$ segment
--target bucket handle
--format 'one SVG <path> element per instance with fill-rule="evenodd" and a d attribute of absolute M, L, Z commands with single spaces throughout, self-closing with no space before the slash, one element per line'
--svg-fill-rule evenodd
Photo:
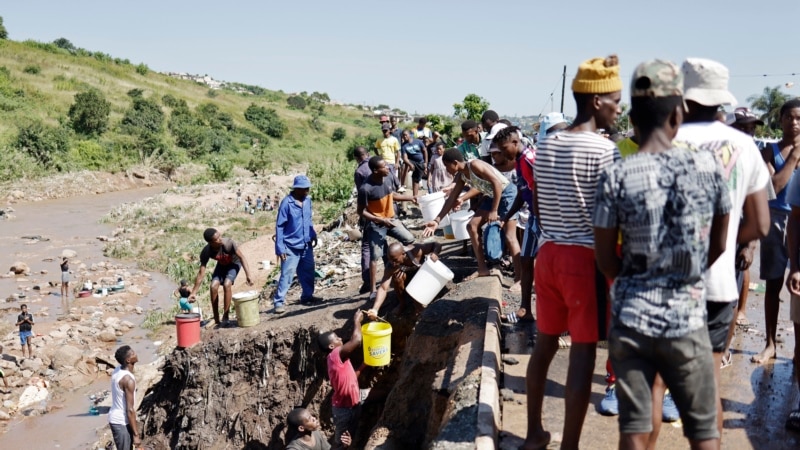
<path fill-rule="evenodd" d="M 381 316 L 376 316 L 376 318 L 380 321 L 387 323 L 391 323 L 386 320 L 380 317 Z M 368 311 L 364 310 L 360 310 L 363 312 L 361 313 L 367 314 Z"/>

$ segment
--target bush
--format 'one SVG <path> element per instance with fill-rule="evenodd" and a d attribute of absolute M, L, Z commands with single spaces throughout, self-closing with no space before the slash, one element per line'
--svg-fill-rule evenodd
<path fill-rule="evenodd" d="M 0 19 L 0 40 L 4 40 L 8 38 L 8 34 L 7 30 L 3 24 L 3 20 L 1 16 Z"/>
<path fill-rule="evenodd" d="M 38 161 L 28 154 L 17 149 L 11 148 L 2 148 L 0 151 L 0 179 L 4 181 L 12 181 L 24 178 L 31 178 L 43 174 L 43 170 Z"/>
<path fill-rule="evenodd" d="M 259 146 L 256 150 L 253 156 L 245 168 L 255 176 L 260 175 L 264 175 L 271 167 L 271 162 L 264 148 Z"/>
<path fill-rule="evenodd" d="M 245 119 L 261 131 L 271 137 L 278 138 L 282 138 L 287 129 L 286 125 L 281 121 L 275 110 L 251 104 L 247 109 L 244 114 Z"/>
<path fill-rule="evenodd" d="M 141 75 L 145 75 L 149 72 L 149 68 L 146 64 L 142 63 L 141 63 L 137 65 L 135 69 L 137 73 Z"/>
<path fill-rule="evenodd" d="M 331 139 L 333 142 L 337 142 L 341 141 L 345 139 L 347 135 L 345 129 L 341 127 L 338 127 L 333 130 L 332 136 L 331 134 Z"/>
<path fill-rule="evenodd" d="M 231 161 L 217 157 L 213 157 L 208 163 L 209 174 L 212 180 L 219 182 L 225 181 L 231 178 L 233 174 L 233 164 Z"/>
<path fill-rule="evenodd" d="M 78 141 L 69 151 L 69 156 L 71 161 L 83 168 L 91 170 L 101 170 L 108 166 L 109 158 L 109 153 L 100 144 L 95 141 Z"/>
<path fill-rule="evenodd" d="M 375 144 L 380 137 L 376 134 L 363 135 L 359 134 L 351 139 L 346 148 L 345 153 L 345 157 L 347 161 L 355 161 L 354 152 L 355 148 L 362 146 L 371 154 L 373 154 L 375 149 Z"/>
<path fill-rule="evenodd" d="M 88 91 L 79 93 L 75 95 L 75 101 L 70 107 L 68 114 L 71 126 L 75 132 L 91 136 L 96 136 L 105 132 L 108 126 L 110 110 L 111 105 L 100 91 L 93 89 Z"/>
<path fill-rule="evenodd" d="M 218 94 L 217 90 L 213 89 L 209 89 L 207 92 L 207 97 L 212 98 L 216 98 Z"/>
<path fill-rule="evenodd" d="M 62 128 L 49 126 L 39 121 L 35 121 L 20 128 L 17 138 L 17 147 L 34 158 L 44 167 L 52 167 L 55 160 L 66 153 L 69 147 L 69 137 L 67 131 Z"/>
<path fill-rule="evenodd" d="M 169 94 L 167 94 L 162 97 L 162 102 L 164 106 L 174 109 L 188 109 L 188 105 L 184 99 L 179 99 Z"/>
<path fill-rule="evenodd" d="M 306 108 L 306 102 L 304 98 L 296 95 L 292 95 L 287 98 L 287 102 L 290 108 L 298 110 L 302 110 Z"/>
<path fill-rule="evenodd" d="M 164 115 L 159 105 L 152 100 L 139 97 L 134 97 L 132 106 L 125 113 L 121 122 L 121 125 L 126 132 L 133 135 L 141 135 L 147 133 L 153 133 L 158 134 L 162 131 L 164 119 Z"/>
<path fill-rule="evenodd" d="M 41 70 L 40 66 L 36 65 L 27 65 L 23 70 L 23 72 L 34 75 L 40 74 Z"/>

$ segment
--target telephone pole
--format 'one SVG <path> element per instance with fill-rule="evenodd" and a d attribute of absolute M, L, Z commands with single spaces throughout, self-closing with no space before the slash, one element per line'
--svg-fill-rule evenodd
<path fill-rule="evenodd" d="M 560 111 L 563 115 L 564 109 L 564 97 L 565 91 L 566 71 L 566 66 L 565 64 L 563 68 L 562 79 L 561 102 L 560 107 Z"/>

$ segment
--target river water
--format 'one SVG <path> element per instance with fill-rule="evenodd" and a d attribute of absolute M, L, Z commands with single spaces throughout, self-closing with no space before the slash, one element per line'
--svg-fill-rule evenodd
<path fill-rule="evenodd" d="M 165 188 L 146 188 L 134 190 L 13 205 L 15 219 L 0 221 L 0 272 L 5 272 L 15 261 L 23 261 L 31 267 L 30 278 L 46 285 L 48 281 L 60 281 L 59 258 L 63 249 L 72 249 L 78 253 L 77 259 L 88 266 L 105 260 L 135 270 L 136 264 L 107 258 L 102 253 L 104 244 L 96 238 L 101 235 L 111 235 L 113 228 L 98 221 L 118 204 L 139 201 L 162 192 Z M 97 440 L 96 430 L 105 426 L 107 415 L 93 416 L 88 414 L 89 404 L 88 395 L 109 388 L 108 380 L 101 376 L 95 383 L 60 396 L 53 403 L 62 407 L 40 417 L 15 417 L 8 425 L 7 432 L 0 436 L 0 448 L 36 448 L 85 449 Z M 28 303 L 35 320 L 34 331 L 56 322 L 58 317 L 77 301 L 65 305 L 59 295 L 43 296 L 42 302 Z M 169 295 L 174 287 L 166 277 L 158 273 L 151 273 L 149 294 L 141 297 L 137 304 L 146 309 L 153 307 L 152 298 L 158 306 L 167 306 Z M 147 364 L 156 359 L 155 346 L 146 336 L 146 330 L 135 328 L 120 339 L 118 345 L 127 344 L 132 346 L 139 356 L 139 364 Z M 34 285 L 11 279 L 0 279 L 0 299 L 19 292 L 18 285 Z M 15 308 L 0 311 L 0 322 L 15 324 L 18 307 L 26 299 L 13 303 Z M 21 236 L 39 235 L 50 240 L 32 244 Z M 121 317 L 137 325 L 141 323 L 143 316 Z M 3 350 L 20 357 L 19 346 Z M 49 316 L 36 315 L 45 306 L 49 308 Z M 48 275 L 41 275 L 40 270 L 48 270 Z M 58 286 L 50 289 L 58 292 Z M 15 395 L 22 392 L 15 389 Z"/>

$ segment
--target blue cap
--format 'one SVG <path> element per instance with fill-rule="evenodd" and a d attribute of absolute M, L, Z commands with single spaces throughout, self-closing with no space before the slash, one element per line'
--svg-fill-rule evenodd
<path fill-rule="evenodd" d="M 308 177 L 304 175 L 299 175 L 294 178 L 294 182 L 292 187 L 293 189 L 298 188 L 309 188 L 311 187 L 311 183 Z"/>
<path fill-rule="evenodd" d="M 560 123 L 565 123 L 566 120 L 563 114 L 559 112 L 552 112 L 545 115 L 540 118 L 539 139 L 542 139 L 547 136 L 547 130 L 553 126 Z"/>

